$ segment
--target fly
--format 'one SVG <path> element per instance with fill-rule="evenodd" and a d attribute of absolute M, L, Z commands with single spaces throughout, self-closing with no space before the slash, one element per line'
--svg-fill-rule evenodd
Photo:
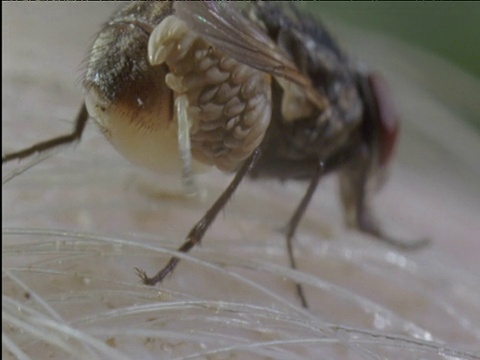
<path fill-rule="evenodd" d="M 104 25 L 93 44 L 83 80 L 85 99 L 77 116 L 73 132 L 3 156 L 2 163 L 80 140 L 87 120 L 93 118 L 107 139 L 129 160 L 159 172 L 174 171 L 181 173 L 185 188 L 188 192 L 196 192 L 195 174 L 212 167 L 235 174 L 233 180 L 202 218 L 191 230 L 178 251 L 187 252 L 200 242 L 217 215 L 225 206 L 244 177 L 308 181 L 307 190 L 286 226 L 285 234 L 290 264 L 296 268 L 292 244 L 295 232 L 321 178 L 330 173 L 338 173 L 341 198 L 347 225 L 399 248 L 412 249 L 425 245 L 425 240 L 408 242 L 388 236 L 374 218 L 369 201 L 372 185 L 381 184 L 392 158 L 400 126 L 386 84 L 379 74 L 359 70 L 339 47 L 325 28 L 317 19 L 299 12 L 293 5 L 259 1 L 249 3 L 248 7 L 238 8 L 231 2 L 203 1 L 131 2 L 113 15 Z M 162 270 L 150 278 L 143 270 L 136 270 L 145 285 L 156 285 L 175 269 L 180 259 L 173 256 Z M 297 283 L 297 291 L 303 306 L 308 306 L 302 288 Z"/>

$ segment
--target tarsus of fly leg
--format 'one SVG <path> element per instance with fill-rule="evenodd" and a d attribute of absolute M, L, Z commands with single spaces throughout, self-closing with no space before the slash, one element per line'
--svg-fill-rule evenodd
<path fill-rule="evenodd" d="M 205 233 L 213 222 L 218 214 L 225 206 L 235 191 L 242 180 L 258 158 L 260 154 L 260 150 L 256 149 L 237 172 L 229 185 L 196 225 L 192 228 L 187 237 L 186 240 L 177 251 L 185 253 L 192 249 L 195 245 L 199 244 Z M 136 268 L 137 273 L 145 285 L 150 285 L 152 286 L 160 282 L 169 274 L 173 271 L 178 264 L 180 260 L 178 257 L 172 257 L 164 268 L 160 270 L 157 274 L 152 277 L 148 277 L 144 271 Z"/>

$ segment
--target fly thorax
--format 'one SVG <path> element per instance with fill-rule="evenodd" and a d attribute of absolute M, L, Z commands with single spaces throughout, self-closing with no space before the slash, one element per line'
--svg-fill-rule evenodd
<path fill-rule="evenodd" d="M 281 111 L 284 121 L 291 122 L 300 119 L 309 117 L 317 111 L 315 107 L 308 98 L 306 92 L 298 85 L 290 81 L 280 78 L 276 78 L 276 79 L 283 91 L 281 106 Z"/>

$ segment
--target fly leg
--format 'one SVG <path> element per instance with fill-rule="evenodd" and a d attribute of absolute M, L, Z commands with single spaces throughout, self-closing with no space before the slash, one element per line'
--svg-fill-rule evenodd
<path fill-rule="evenodd" d="M 75 124 L 73 132 L 69 134 L 60 136 L 49 140 L 38 143 L 28 148 L 18 151 L 12 153 L 6 154 L 2 156 L 2 164 L 17 159 L 19 160 L 34 154 L 43 152 L 56 147 L 68 144 L 80 140 L 81 137 L 85 128 L 86 123 L 89 117 L 85 104 L 82 104 L 75 121 Z"/>
<path fill-rule="evenodd" d="M 260 154 L 260 150 L 257 148 L 241 167 L 237 172 L 230 184 L 196 225 L 192 228 L 184 242 L 177 251 L 185 253 L 189 251 L 196 245 L 200 243 L 204 235 L 219 213 L 225 206 L 235 191 L 242 180 L 256 161 Z M 152 286 L 162 281 L 168 274 L 172 273 L 175 268 L 178 264 L 180 260 L 178 257 L 172 257 L 164 268 L 160 270 L 157 274 L 150 278 L 143 270 L 136 268 L 136 272 L 144 284 Z"/>
<path fill-rule="evenodd" d="M 321 178 L 324 173 L 324 163 L 320 162 L 319 163 L 313 176 L 310 181 L 309 185 L 306 192 L 286 226 L 284 228 L 286 239 L 287 248 L 291 269 L 297 269 L 296 261 L 293 252 L 293 246 L 292 242 L 294 237 L 295 232 L 311 200 Z M 308 304 L 301 284 L 296 283 L 297 294 L 301 302 L 301 304 L 304 308 L 308 308 Z"/>
<path fill-rule="evenodd" d="M 293 240 L 295 232 L 310 202 L 322 176 L 330 172 L 343 166 L 351 157 L 357 148 L 355 146 L 351 146 L 344 149 L 324 160 L 318 159 L 317 165 L 313 174 L 306 192 L 289 221 L 284 229 L 286 240 L 287 248 L 290 264 L 293 269 L 297 269 L 296 261 L 293 252 Z M 308 309 L 308 304 L 301 284 L 296 284 L 297 293 L 303 307 Z"/>
<path fill-rule="evenodd" d="M 375 239 L 380 240 L 402 250 L 415 250 L 428 244 L 429 240 L 425 239 L 416 240 L 412 241 L 400 239 L 393 237 L 384 232 L 374 215 L 369 201 L 367 185 L 368 175 L 370 168 L 370 162 L 365 151 L 360 151 L 356 158 L 344 167 L 339 173 L 340 187 L 340 194 L 344 210 L 346 225 L 373 236 Z"/>

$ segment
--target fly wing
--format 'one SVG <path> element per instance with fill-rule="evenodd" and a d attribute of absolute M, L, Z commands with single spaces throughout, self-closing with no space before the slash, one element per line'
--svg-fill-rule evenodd
<path fill-rule="evenodd" d="M 299 71 L 287 54 L 254 22 L 249 19 L 229 1 L 175 1 L 174 6 L 175 15 L 187 23 L 189 27 L 203 37 L 214 46 L 226 54 L 247 65 L 276 77 L 285 79 L 301 87 L 311 102 L 321 110 L 329 106 L 327 98 L 314 88 L 309 78 Z"/>

